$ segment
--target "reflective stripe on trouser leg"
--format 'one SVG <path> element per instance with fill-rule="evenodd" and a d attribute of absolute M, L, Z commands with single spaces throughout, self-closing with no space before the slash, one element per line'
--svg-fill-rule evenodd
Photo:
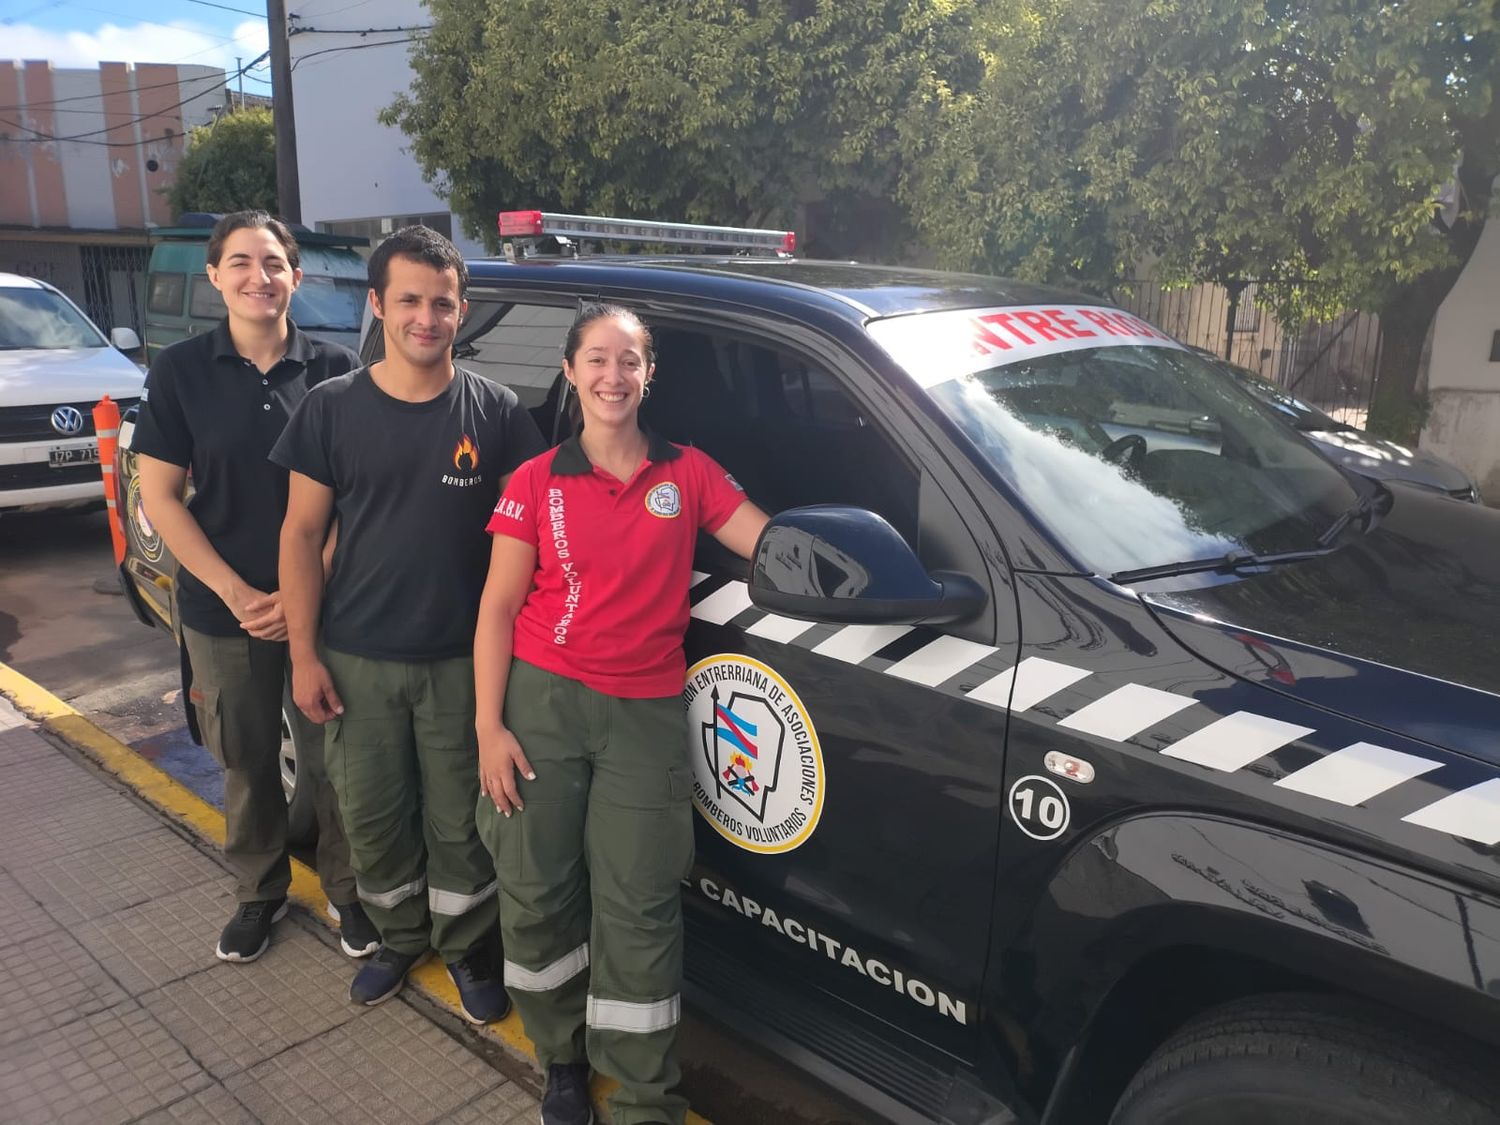
<path fill-rule="evenodd" d="M 477 819 L 481 836 L 493 856 L 498 881 L 507 988 L 535 1049 L 540 1067 L 586 1060 L 585 1011 L 592 951 L 589 945 L 589 877 L 584 861 L 584 819 L 590 775 L 588 723 L 578 685 L 519 661 L 512 662 L 504 720 L 522 744 L 537 776 L 532 780 L 516 777 L 525 808 L 508 818 L 496 813 L 492 800 L 478 798 Z"/>
<path fill-rule="evenodd" d="M 498 906 L 494 893 L 496 874 L 493 862 L 479 836 L 474 815 L 478 798 L 478 755 L 474 719 L 472 659 L 461 657 L 409 665 L 411 679 L 416 686 L 411 717 L 423 793 L 422 826 L 426 847 L 432 946 L 446 963 L 456 961 L 481 944 L 492 946 L 498 932 Z"/>
<path fill-rule="evenodd" d="M 416 954 L 428 949 L 432 926 L 425 895 L 427 859 L 420 807 L 421 782 L 407 701 L 407 665 L 326 651 L 323 658 L 344 705 L 344 713 L 325 724 L 325 767 L 336 794 L 361 901 L 385 944 L 401 953 Z"/>
<path fill-rule="evenodd" d="M 678 698 L 638 700 L 609 698 L 607 706 L 608 723 L 596 755 L 587 818 L 587 850 L 592 896 L 590 993 L 587 1005 L 587 1051 L 595 1069 L 621 1083 L 609 1102 L 616 1125 L 683 1121 L 687 1103 L 675 1092 L 681 1075 L 675 1051 L 679 1019 L 682 960 L 681 881 L 691 866 L 693 847 L 689 747 L 682 703 Z"/>

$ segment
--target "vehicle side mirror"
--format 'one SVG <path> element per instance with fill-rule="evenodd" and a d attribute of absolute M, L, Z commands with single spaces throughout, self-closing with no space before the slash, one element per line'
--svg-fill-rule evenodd
<path fill-rule="evenodd" d="M 760 608 L 790 617 L 833 623 L 886 624 L 944 623 L 971 618 L 983 608 L 987 597 L 977 583 L 965 575 L 952 572 L 928 573 L 906 541 L 884 518 L 867 510 L 834 504 L 789 509 L 772 518 L 759 538 L 753 558 L 749 588 L 751 601 Z"/>
<path fill-rule="evenodd" d="M 115 327 L 110 334 L 110 341 L 115 348 L 124 353 L 138 351 L 142 346 L 140 338 L 134 330 L 128 327 Z"/>

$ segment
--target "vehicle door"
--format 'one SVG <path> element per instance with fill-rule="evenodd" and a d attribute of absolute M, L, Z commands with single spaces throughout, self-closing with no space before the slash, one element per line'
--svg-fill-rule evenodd
<path fill-rule="evenodd" d="M 793 982 L 805 1000 L 810 986 L 950 1054 L 966 1054 L 972 1044 L 988 940 L 1005 738 L 1004 710 L 954 707 L 952 689 L 987 681 L 1015 663 L 1014 603 L 997 545 L 984 539 L 986 523 L 929 435 L 872 390 L 870 373 L 830 341 L 789 343 L 770 327 L 739 327 L 649 315 L 656 339 L 657 373 L 646 411 L 650 425 L 674 441 L 697 444 L 719 461 L 767 512 L 814 504 L 850 504 L 885 516 L 931 569 L 962 570 L 985 588 L 990 601 L 979 619 L 950 627 L 838 626 L 788 619 L 751 606 L 744 565 L 704 537 L 693 588 L 686 696 L 694 768 L 698 859 L 689 894 L 690 960 L 709 951 L 763 1000 L 769 981 Z"/>

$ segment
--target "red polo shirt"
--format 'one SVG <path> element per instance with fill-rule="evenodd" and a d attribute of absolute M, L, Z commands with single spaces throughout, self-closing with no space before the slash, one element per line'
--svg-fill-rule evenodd
<path fill-rule="evenodd" d="M 513 655 L 529 663 L 619 698 L 654 698 L 677 695 L 683 690 L 686 668 L 681 644 L 688 622 L 691 566 L 698 529 L 716 533 L 747 498 L 726 470 L 701 451 L 649 435 L 648 457 L 627 483 L 590 464 L 577 437 L 525 463 L 515 471 L 486 528 L 536 546 L 538 565 L 533 587 L 515 622 Z"/>

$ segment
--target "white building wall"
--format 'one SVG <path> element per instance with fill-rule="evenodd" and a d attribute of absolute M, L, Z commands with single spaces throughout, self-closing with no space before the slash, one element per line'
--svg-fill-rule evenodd
<path fill-rule="evenodd" d="M 1500 331 L 1500 222 L 1489 220 L 1477 247 L 1462 275 L 1440 308 L 1434 326 L 1427 387 L 1433 408 L 1421 437 L 1421 447 L 1455 462 L 1475 477 L 1487 502 L 1500 507 L 1500 359 L 1491 359 Z"/>
<path fill-rule="evenodd" d="M 423 27 L 431 23 L 431 15 L 418 0 L 371 0 L 351 8 L 348 0 L 299 0 L 290 43 L 303 223 L 308 224 L 392 219 L 396 217 L 450 212 L 446 200 L 425 182 L 400 130 L 381 125 L 377 115 L 410 85 L 412 74 L 407 61 L 411 32 L 361 33 L 367 29 Z M 466 255 L 482 256 L 484 246 L 464 237 L 456 215 L 451 220 L 455 242 Z"/>
<path fill-rule="evenodd" d="M 77 142 L 60 144 L 58 150 L 67 192 L 68 226 L 77 229 L 113 229 L 117 221 L 109 164 L 110 149 L 102 145 Z M 86 139 L 105 141 L 107 124 L 102 108 L 100 73 L 97 69 L 60 69 L 53 72 L 53 93 L 59 104 L 54 109 L 56 132 L 62 136 L 92 135 Z M 125 225 L 140 225 L 137 221 Z"/>

